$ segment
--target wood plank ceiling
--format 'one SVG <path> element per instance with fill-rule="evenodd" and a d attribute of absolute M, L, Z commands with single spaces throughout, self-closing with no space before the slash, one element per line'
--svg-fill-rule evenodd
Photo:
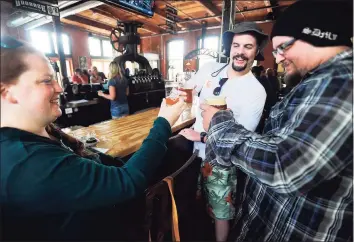
<path fill-rule="evenodd" d="M 177 25 L 177 30 L 181 31 L 200 29 L 204 20 L 209 27 L 216 26 L 221 26 L 222 22 L 221 14 L 223 2 L 219 0 L 181 1 L 159 0 L 155 2 L 155 13 L 152 18 L 144 17 L 115 6 L 104 4 L 94 8 L 89 9 L 61 19 L 62 23 L 80 28 L 95 33 L 108 36 L 113 28 L 117 26 L 117 20 L 122 21 L 138 21 L 143 23 L 143 27 L 138 29 L 140 36 L 149 36 L 158 34 L 167 33 L 166 18 L 165 9 L 167 5 L 172 6 L 178 10 Z M 274 15 L 276 17 L 281 9 L 291 4 L 296 1 L 265 0 L 259 1 L 236 1 L 235 8 L 236 17 L 235 22 L 244 21 L 263 21 L 270 18 Z M 267 6 L 279 6 L 266 9 Z M 251 10 L 260 8 L 259 10 Z"/>

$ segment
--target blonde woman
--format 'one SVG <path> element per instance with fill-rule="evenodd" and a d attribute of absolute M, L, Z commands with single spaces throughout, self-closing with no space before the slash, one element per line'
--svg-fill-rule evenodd
<path fill-rule="evenodd" d="M 111 100 L 111 115 L 113 119 L 120 118 L 129 115 L 129 109 L 127 97 L 129 93 L 129 89 L 128 84 L 126 80 L 122 74 L 121 68 L 119 66 L 116 62 L 111 62 L 109 68 L 109 73 L 108 77 L 109 79 L 108 86 L 109 90 L 109 94 L 105 94 L 101 91 L 98 92 L 98 95 L 104 98 Z"/>

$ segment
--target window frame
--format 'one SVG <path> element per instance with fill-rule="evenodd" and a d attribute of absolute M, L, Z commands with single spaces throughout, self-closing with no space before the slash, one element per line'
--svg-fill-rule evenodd
<path fill-rule="evenodd" d="M 94 38 L 99 40 L 100 44 L 100 47 L 101 55 L 95 56 L 97 55 L 91 55 L 91 52 L 89 42 L 88 44 L 89 48 L 89 52 L 91 59 L 110 59 L 115 58 L 113 51 L 114 50 L 112 46 L 112 55 L 108 57 L 109 56 L 104 56 L 103 43 L 103 41 L 109 41 L 110 43 L 110 40 L 111 39 L 100 36 L 95 35 L 91 35 L 90 37 L 89 35 L 88 41 L 90 41 L 90 38 Z"/>
<path fill-rule="evenodd" d="M 63 51 L 66 58 L 68 57 L 72 57 L 72 45 L 71 36 L 69 34 L 63 33 L 62 32 L 62 36 L 65 35 L 68 37 L 69 45 L 68 43 L 69 49 L 70 54 L 65 54 L 64 49 L 64 45 L 61 47 L 63 47 Z M 58 56 L 60 55 L 56 53 L 55 52 L 55 44 L 54 46 L 55 42 L 54 39 L 53 34 L 56 36 L 55 32 L 51 32 L 52 36 L 51 46 L 52 50 L 52 53 Z M 62 43 L 63 45 L 63 40 Z"/>
<path fill-rule="evenodd" d="M 214 34 L 209 34 L 211 35 L 206 35 L 205 38 L 212 37 L 217 37 L 218 39 L 218 44 L 217 51 L 219 50 L 220 42 L 220 35 Z M 200 48 L 199 45 L 199 41 L 201 41 L 202 37 L 201 35 L 197 37 L 197 46 L 198 50 Z M 198 71 L 200 68 L 199 63 L 200 65 L 199 59 L 200 61 L 199 57 L 197 58 L 196 59 L 196 66 Z"/>
<path fill-rule="evenodd" d="M 169 68 L 168 69 L 169 65 L 169 54 L 168 52 L 169 48 L 168 48 L 170 43 L 174 41 L 183 41 L 183 46 L 184 46 L 183 50 L 182 59 L 182 67 L 184 72 L 184 64 L 185 48 L 185 39 L 181 38 L 175 38 L 173 39 L 167 40 L 166 43 L 166 52 L 165 50 L 166 56 L 166 77 L 168 80 L 169 76 L 168 78 L 169 72 L 168 74 Z"/>
<path fill-rule="evenodd" d="M 32 44 L 33 44 L 31 35 L 32 31 L 35 32 L 46 32 L 49 36 L 50 44 L 49 42 L 51 52 L 49 53 L 42 53 L 47 57 L 58 57 L 59 59 L 59 54 L 55 53 L 55 43 L 53 35 L 53 33 L 56 37 L 56 33 L 53 31 L 45 30 L 37 29 L 39 30 L 34 29 L 29 32 L 29 39 L 30 39 Z M 68 58 L 72 58 L 72 42 L 71 37 L 69 34 L 65 33 L 61 33 L 62 36 L 65 35 L 68 37 L 70 54 L 66 54 L 64 53 L 66 59 Z M 64 46 L 62 46 L 63 48 L 64 51 Z"/>

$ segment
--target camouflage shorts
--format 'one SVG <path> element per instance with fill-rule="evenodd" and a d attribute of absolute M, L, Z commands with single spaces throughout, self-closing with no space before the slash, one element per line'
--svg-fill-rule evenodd
<path fill-rule="evenodd" d="M 235 209 L 234 205 L 236 190 L 237 181 L 236 178 L 236 167 L 222 167 L 215 165 L 211 165 L 209 162 L 203 161 L 201 168 L 201 172 L 199 176 L 198 183 L 198 193 L 204 195 L 207 205 L 207 211 L 211 217 L 221 220 L 232 220 L 235 216 Z"/>

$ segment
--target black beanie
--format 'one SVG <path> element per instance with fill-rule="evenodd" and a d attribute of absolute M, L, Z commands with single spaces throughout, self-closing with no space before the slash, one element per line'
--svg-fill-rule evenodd
<path fill-rule="evenodd" d="M 320 47 L 331 46 L 347 46 L 352 47 L 353 27 L 353 4 L 352 0 L 330 0 L 318 1 L 312 0 L 300 0 L 289 6 L 277 20 L 273 27 L 271 35 L 271 39 L 275 36 L 289 36 L 306 42 L 312 45 Z"/>

